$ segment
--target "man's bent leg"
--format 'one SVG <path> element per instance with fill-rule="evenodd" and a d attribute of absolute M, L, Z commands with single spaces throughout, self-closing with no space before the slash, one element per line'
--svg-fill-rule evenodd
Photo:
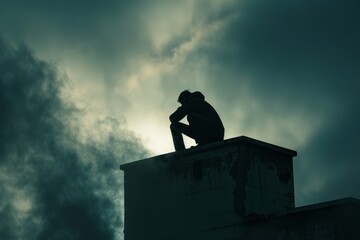
<path fill-rule="evenodd" d="M 185 148 L 184 139 L 183 141 L 182 133 L 181 133 L 179 128 L 177 127 L 175 123 L 173 123 L 170 125 L 171 135 L 172 133 L 173 142 L 175 150 L 175 151 L 184 150 Z"/>
<path fill-rule="evenodd" d="M 197 143 L 200 145 L 215 142 L 220 141 L 224 139 L 224 130 L 221 126 L 217 126 L 206 118 L 197 114 L 189 114 L 188 117 L 189 122 L 191 122 L 194 130 L 195 133 L 196 131 L 196 135 Z"/>

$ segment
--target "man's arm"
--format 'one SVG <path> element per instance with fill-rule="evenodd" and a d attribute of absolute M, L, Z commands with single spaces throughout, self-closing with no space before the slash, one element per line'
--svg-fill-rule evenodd
<path fill-rule="evenodd" d="M 182 107 L 184 106 L 182 106 L 178 108 L 174 113 L 170 115 L 169 120 L 170 118 L 170 122 L 178 122 L 186 116 L 187 114 L 184 108 Z"/>

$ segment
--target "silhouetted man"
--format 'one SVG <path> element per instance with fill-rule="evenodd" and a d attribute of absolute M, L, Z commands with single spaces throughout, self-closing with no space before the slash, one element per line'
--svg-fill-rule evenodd
<path fill-rule="evenodd" d="M 205 99 L 204 95 L 200 92 L 192 92 L 185 90 L 178 96 L 178 101 L 181 105 L 174 113 L 169 116 L 171 123 L 170 127 L 173 139 L 174 145 L 176 151 L 185 149 L 182 133 L 194 139 L 198 145 L 219 141 L 224 139 L 224 127 L 219 116 L 215 110 Z M 180 122 L 186 115 L 189 125 Z"/>

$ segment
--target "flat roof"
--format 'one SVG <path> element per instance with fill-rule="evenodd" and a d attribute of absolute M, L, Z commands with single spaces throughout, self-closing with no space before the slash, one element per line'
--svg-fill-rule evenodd
<path fill-rule="evenodd" d="M 204 152 L 209 149 L 214 149 L 233 144 L 240 143 L 244 143 L 251 144 L 272 150 L 273 150 L 292 156 L 292 157 L 297 156 L 297 152 L 289 149 L 272 144 L 262 141 L 245 136 L 236 137 L 217 142 L 199 146 L 189 148 L 184 150 L 173 152 L 163 154 L 131 162 L 120 165 L 120 169 L 123 170 L 129 166 L 138 164 L 144 160 L 148 160 L 163 157 L 170 157 L 173 155 L 174 157 L 185 156 L 199 152 Z"/>
<path fill-rule="evenodd" d="M 291 209 L 285 210 L 278 212 L 265 215 L 257 215 L 251 216 L 247 219 L 244 221 L 249 222 L 256 221 L 269 220 L 275 218 L 283 217 L 291 215 L 305 213 L 332 207 L 336 207 L 349 204 L 360 205 L 360 199 L 355 198 L 351 197 L 346 197 L 339 199 L 333 200 L 302 206 Z"/>

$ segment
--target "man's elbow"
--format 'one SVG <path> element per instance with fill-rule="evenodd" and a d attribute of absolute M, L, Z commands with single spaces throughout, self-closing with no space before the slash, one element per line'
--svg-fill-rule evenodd
<path fill-rule="evenodd" d="M 171 123 L 178 122 L 183 118 L 179 118 L 179 116 L 174 114 L 173 114 L 169 116 L 169 119 Z"/>

